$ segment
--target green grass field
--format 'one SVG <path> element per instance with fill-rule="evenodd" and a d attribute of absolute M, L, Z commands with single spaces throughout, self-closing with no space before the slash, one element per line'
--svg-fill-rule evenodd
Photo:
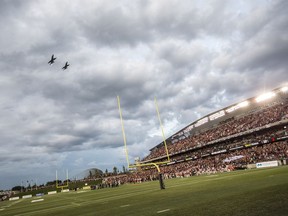
<path fill-rule="evenodd" d="M 65 193 L 60 193 L 53 195 L 46 195 L 42 197 L 36 197 L 14 201 L 6 201 L 0 203 L 0 216 L 14 215 L 29 216 L 51 215 L 55 216 L 64 215 L 72 216 L 77 215 L 121 216 L 134 215 L 140 216 L 149 215 L 174 215 L 178 216 L 191 215 L 243 215 L 247 216 L 252 215 L 278 215 L 288 215 L 288 166 L 277 167 L 276 168 L 247 170 L 206 176 L 202 176 L 178 179 L 165 180 L 166 190 L 160 190 L 158 181 L 139 184 L 134 184 L 124 185 L 117 188 L 110 188 L 90 191 L 81 191 Z M 32 202 L 37 199 L 43 199 L 42 201 Z"/>

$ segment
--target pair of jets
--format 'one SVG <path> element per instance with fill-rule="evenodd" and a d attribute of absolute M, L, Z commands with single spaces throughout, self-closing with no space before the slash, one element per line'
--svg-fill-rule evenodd
<path fill-rule="evenodd" d="M 52 65 L 56 59 L 56 57 L 54 57 L 54 53 L 51 57 L 51 60 L 47 63 L 51 65 Z M 64 66 L 63 65 L 62 69 L 65 70 L 67 69 L 69 65 L 67 61 Z"/>

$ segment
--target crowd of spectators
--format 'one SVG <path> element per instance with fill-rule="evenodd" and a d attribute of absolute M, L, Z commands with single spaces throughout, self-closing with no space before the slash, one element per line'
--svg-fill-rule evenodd
<path fill-rule="evenodd" d="M 284 117 L 288 115 L 288 104 L 284 100 L 284 102 L 268 107 L 264 109 L 257 110 L 256 112 L 236 118 L 234 117 L 219 123 L 218 125 L 213 128 L 203 132 L 196 135 L 190 136 L 175 143 L 167 145 L 168 152 L 171 154 L 186 151 L 190 149 L 198 147 L 202 147 L 209 144 L 209 142 L 213 141 L 233 135 L 239 134 L 246 131 L 257 128 L 261 127 L 283 120 L 283 116 Z M 153 149 L 150 153 L 143 161 L 167 155 L 164 145 Z"/>
<path fill-rule="evenodd" d="M 194 176 L 194 175 L 213 174 L 220 172 L 228 172 L 232 171 L 236 169 L 246 169 L 248 164 L 254 164 L 260 162 L 270 161 L 275 160 L 280 160 L 288 158 L 288 145 L 287 140 L 282 141 L 245 148 L 233 151 L 227 153 L 223 153 L 215 155 L 210 155 L 206 157 L 200 157 L 196 159 L 184 160 L 183 162 L 160 166 L 161 172 L 166 179 L 171 178 Z M 117 181 L 119 185 L 127 183 L 139 183 L 147 181 L 157 180 L 159 173 L 155 167 L 151 166 L 152 167 L 142 169 L 131 173 L 123 174 L 119 176 L 112 176 L 105 178 L 105 182 L 109 182 Z"/>
<path fill-rule="evenodd" d="M 6 190 L 4 191 L 0 191 L 0 201 L 3 201 L 14 195 L 15 195 L 15 191 L 10 190 Z"/>

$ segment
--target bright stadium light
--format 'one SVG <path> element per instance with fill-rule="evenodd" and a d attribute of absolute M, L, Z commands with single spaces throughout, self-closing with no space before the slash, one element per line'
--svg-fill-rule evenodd
<path fill-rule="evenodd" d="M 221 117 L 225 115 L 225 114 L 224 110 L 222 110 L 209 116 L 209 118 L 211 121 Z"/>
<path fill-rule="evenodd" d="M 236 106 L 242 107 L 245 107 L 249 105 L 249 102 L 248 101 L 245 101 L 240 103 Z"/>
<path fill-rule="evenodd" d="M 256 102 L 260 102 L 271 98 L 275 96 L 276 94 L 273 92 L 270 92 L 263 94 L 259 96 L 256 98 Z"/>
<path fill-rule="evenodd" d="M 226 113 L 230 113 L 240 108 L 245 107 L 249 105 L 249 102 L 247 101 L 243 101 L 245 102 L 242 102 L 234 106 L 230 107 L 224 111 L 228 112 Z"/>
<path fill-rule="evenodd" d="M 288 87 L 286 86 L 282 88 L 281 89 L 282 92 L 287 92 L 288 91 Z"/>

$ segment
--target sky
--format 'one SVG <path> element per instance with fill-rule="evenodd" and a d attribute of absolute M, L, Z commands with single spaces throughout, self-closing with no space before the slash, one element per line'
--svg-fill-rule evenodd
<path fill-rule="evenodd" d="M 156 96 L 164 133 L 166 138 L 203 116 L 222 108 L 273 89 L 287 84 L 288 78 L 288 1 L 271 0 L 204 0 L 195 1 L 187 0 L 117 0 L 0 0 L 0 181 L 0 189 L 9 189 L 17 185 L 32 183 L 42 184 L 55 179 L 56 169 L 59 179 L 65 179 L 67 169 L 71 178 L 79 178 L 79 173 L 90 168 L 112 171 L 115 165 L 121 172 L 123 166 L 127 167 L 117 97 L 120 97 L 129 160 L 132 164 L 136 156 L 142 158 L 148 155 L 150 149 L 160 143 L 163 139 L 154 101 Z M 47 64 L 53 53 L 57 59 L 53 65 Z M 67 60 L 70 65 L 67 70 L 61 70 Z"/>

